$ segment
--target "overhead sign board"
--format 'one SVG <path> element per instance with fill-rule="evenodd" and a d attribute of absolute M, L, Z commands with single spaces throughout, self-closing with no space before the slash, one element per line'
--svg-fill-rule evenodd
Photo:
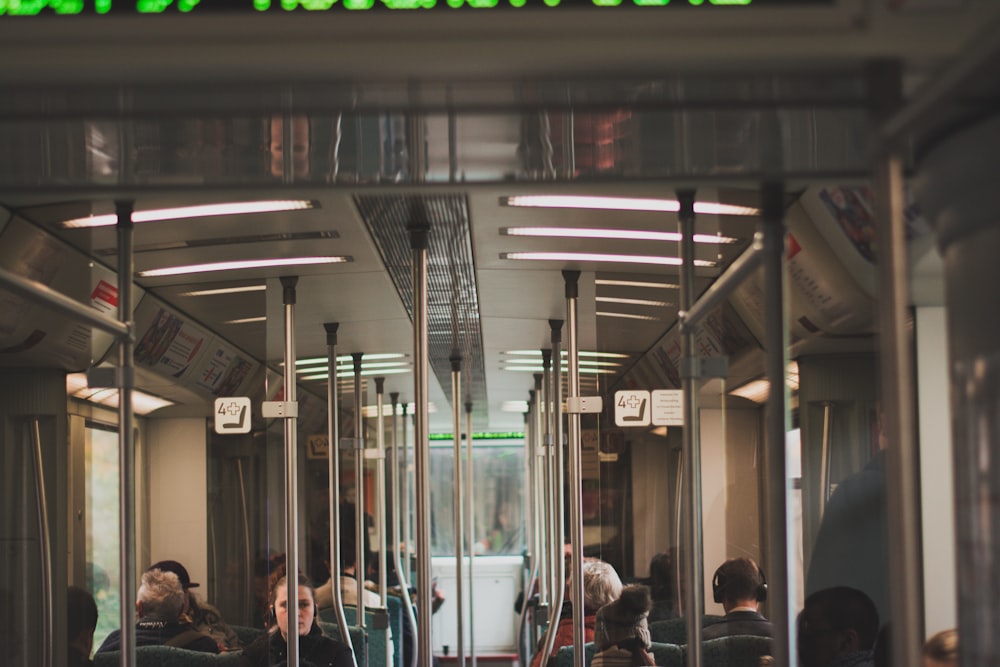
<path fill-rule="evenodd" d="M 249 433 L 251 429 L 251 401 L 249 397 L 220 397 L 215 399 L 214 408 L 214 429 L 216 434 L 242 434 Z"/>
<path fill-rule="evenodd" d="M 705 10 L 711 8 L 732 11 L 738 9 L 774 7 L 834 6 L 839 0 L 0 0 L 0 16 L 138 14 L 201 14 L 217 12 L 273 13 L 296 12 L 324 13 L 328 12 L 429 11 L 497 12 L 514 10 L 554 12 L 563 9 L 589 8 L 605 12 L 628 10 L 658 11 L 669 9 Z"/>

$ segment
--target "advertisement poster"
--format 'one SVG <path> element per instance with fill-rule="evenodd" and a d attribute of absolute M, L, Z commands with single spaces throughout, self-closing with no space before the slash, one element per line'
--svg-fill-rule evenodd
<path fill-rule="evenodd" d="M 146 329 L 139 328 L 141 335 L 135 347 L 135 363 L 178 378 L 186 372 L 208 341 L 209 333 L 188 322 L 185 318 L 168 310 L 154 301 L 150 301 L 151 317 L 148 312 L 142 314 L 147 317 L 137 314 L 137 322 L 148 322 Z"/>
<path fill-rule="evenodd" d="M 222 343 L 214 337 L 206 347 L 207 352 L 199 361 L 191 377 L 196 385 L 208 390 L 217 396 L 233 396 L 239 394 L 239 389 L 245 381 L 256 369 L 257 364 L 231 346 Z"/>

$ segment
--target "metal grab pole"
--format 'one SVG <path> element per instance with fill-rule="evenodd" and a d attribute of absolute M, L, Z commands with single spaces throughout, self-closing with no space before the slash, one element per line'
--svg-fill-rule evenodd
<path fill-rule="evenodd" d="M 297 579 L 299 571 L 298 546 L 298 502 L 297 453 L 297 416 L 286 416 L 284 422 L 286 480 L 285 499 L 285 533 L 286 575 L 288 610 L 298 610 L 298 592 Z M 280 278 L 283 289 L 284 319 L 284 402 L 289 403 L 296 403 L 296 389 L 294 323 L 294 309 L 296 301 L 296 287 L 298 276 L 284 276 Z M 288 660 L 289 667 L 298 667 L 300 651 L 298 637 L 295 641 L 287 640 Z M 292 633 L 293 618 L 289 614 L 287 634 Z"/>
<path fill-rule="evenodd" d="M 52 590 L 52 565 L 49 529 L 49 514 L 45 485 L 39 417 L 34 417 L 31 422 L 32 457 L 35 480 L 36 503 L 38 508 L 38 520 L 41 572 L 43 615 L 42 640 L 42 664 L 46 667 L 53 667 L 53 630 L 54 622 Z"/>
<path fill-rule="evenodd" d="M 120 321 L 101 314 L 88 305 L 78 302 L 43 284 L 23 277 L 0 267 L 0 285 L 6 290 L 86 324 L 119 337 L 131 335 L 131 331 L 126 321 Z"/>
<path fill-rule="evenodd" d="M 476 667 L 477 660 L 475 648 L 474 617 L 474 562 L 476 554 L 475 549 L 475 529 L 473 495 L 474 483 L 473 456 L 473 435 L 472 412 L 473 404 L 468 400 L 465 404 L 466 420 L 466 492 L 465 496 L 466 508 L 466 521 L 468 541 L 469 564 L 468 568 L 469 592 L 468 616 L 469 638 L 469 652 L 471 659 L 471 667 Z"/>
<path fill-rule="evenodd" d="M 402 520 L 399 509 L 400 505 L 399 496 L 400 492 L 399 475 L 400 471 L 399 442 L 397 435 L 397 408 L 398 392 L 394 392 L 390 394 L 392 402 L 393 426 L 392 448 L 393 452 L 390 480 L 394 508 L 392 526 L 392 551 L 402 599 L 402 605 L 411 629 L 415 634 L 417 626 L 409 591 L 409 574 L 403 567 L 400 549 L 400 524 Z M 416 667 L 416 651 L 412 652 L 410 664 L 403 667 Z M 404 407 L 404 425 L 405 423 L 405 404 Z"/>
<path fill-rule="evenodd" d="M 407 434 L 407 429 L 409 406 L 404 401 L 402 408 L 401 450 L 402 454 L 401 459 L 403 476 L 401 523 L 403 533 L 402 540 L 402 558 L 404 565 L 405 578 L 408 583 L 412 580 L 411 557 L 411 543 L 412 539 L 411 528 L 411 496 L 413 492 L 411 478 L 411 469 L 409 457 L 409 446 Z"/>
<path fill-rule="evenodd" d="M 335 617 L 342 641 L 347 645 L 352 647 L 352 657 L 357 667 L 357 659 L 354 653 L 343 606 L 343 599 L 339 583 L 341 572 L 340 519 L 340 469 L 338 389 L 336 360 L 337 332 L 340 324 L 335 322 L 323 324 L 327 336 L 328 372 L 328 426 L 327 431 L 329 447 L 328 466 L 328 501 L 330 517 L 330 578 Z"/>
<path fill-rule="evenodd" d="M 546 645 L 550 636 L 554 639 L 554 629 L 558 623 L 565 586 L 565 582 L 558 579 L 557 562 L 561 554 L 556 553 L 560 546 L 555 541 L 555 526 L 556 522 L 555 507 L 556 486 L 552 422 L 551 359 L 551 349 L 542 349 L 543 374 L 542 397 L 543 408 L 540 414 L 542 420 L 543 446 L 545 465 L 545 489 L 544 504 L 546 516 L 546 530 L 544 534 L 544 551 L 548 566 L 550 603 L 549 610 L 549 626 Z"/>
<path fill-rule="evenodd" d="M 431 667 L 433 658 L 432 653 L 431 615 L 432 611 L 431 589 L 432 585 L 430 513 L 428 397 L 428 364 L 429 352 L 427 298 L 427 272 L 429 224 L 423 219 L 410 221 L 413 275 L 414 361 L 415 389 L 415 439 L 414 443 L 415 461 L 417 544 L 417 581 L 420 666 Z"/>
<path fill-rule="evenodd" d="M 375 516 L 378 541 L 378 591 L 380 607 L 387 615 L 388 606 L 387 601 L 388 589 L 386 568 L 387 564 L 386 551 L 388 544 L 386 533 L 386 500 L 384 412 L 383 406 L 385 377 L 374 377 L 376 388 L 376 416 L 377 420 L 375 460 L 376 460 L 375 495 L 376 512 Z M 392 655 L 394 663 L 393 646 L 390 632 L 386 632 L 383 637 L 386 655 Z"/>
<path fill-rule="evenodd" d="M 793 530 L 787 508 L 787 498 L 793 489 L 786 470 L 786 436 L 788 429 L 786 406 L 786 356 L 787 350 L 784 305 L 784 188 L 782 184 L 770 182 L 762 185 L 762 220 L 764 235 L 764 321 L 768 323 L 765 334 L 765 374 L 771 388 L 765 406 L 765 461 L 768 483 L 766 511 L 769 518 L 767 544 L 769 575 L 769 593 L 775 602 L 770 607 L 769 614 L 775 633 L 773 644 L 776 665 L 787 665 L 796 654 L 796 632 L 792 611 L 794 602 L 789 581 L 789 543 L 786 535 Z"/>
<path fill-rule="evenodd" d="M 554 528 L 553 533 L 557 556 L 555 562 L 557 576 L 553 578 L 565 588 L 565 558 L 563 546 L 565 542 L 564 502 L 565 496 L 565 478 L 563 448 L 561 359 L 561 332 L 563 320 L 550 319 L 549 323 L 551 331 L 552 355 L 552 404 L 553 462 L 556 471 L 553 477 L 555 483 Z"/>
<path fill-rule="evenodd" d="M 687 548 L 686 571 L 689 591 L 685 612 L 688 619 L 700 619 L 704 607 L 703 594 L 703 537 L 702 533 L 700 428 L 695 379 L 693 371 L 694 333 L 690 328 L 681 334 L 681 357 L 684 422 L 683 434 L 684 472 L 687 506 L 684 533 L 688 543 Z M 681 236 L 681 284 L 679 300 L 679 317 L 694 304 L 694 190 L 685 190 L 676 192 L 680 207 L 678 217 Z M 701 667 L 702 661 L 701 643 L 702 635 L 701 623 L 691 622 L 687 623 L 688 667 Z"/>
<path fill-rule="evenodd" d="M 136 598 L 135 513 L 135 466 L 133 396 L 134 378 L 134 341 L 131 334 L 118 340 L 119 392 L 119 465 L 120 503 L 119 512 L 120 534 L 120 590 L 121 666 L 126 667 L 135 664 L 136 628 L 136 611 L 134 603 Z M 117 201 L 116 206 L 118 241 L 118 286 L 119 290 L 118 317 L 132 331 L 133 303 L 133 277 L 134 270 L 132 201 Z"/>
<path fill-rule="evenodd" d="M 450 357 L 452 375 L 453 439 L 453 470 L 454 474 L 453 499 L 453 510 L 455 541 L 456 607 L 456 624 L 457 634 L 456 651 L 459 667 L 464 667 L 465 657 L 464 649 L 463 586 L 463 516 L 462 505 L 463 495 L 461 453 L 461 404 L 459 400 L 461 393 L 461 367 L 462 357 L 456 353 Z"/>
<path fill-rule="evenodd" d="M 367 572 L 367 563 L 365 556 L 367 522 L 364 507 L 364 480 L 365 454 L 363 412 L 362 381 L 361 377 L 363 353 L 353 353 L 355 416 L 354 422 L 355 432 L 354 449 L 355 461 L 355 580 L 357 597 L 356 606 L 358 627 L 365 628 L 365 616 L 364 583 Z"/>
<path fill-rule="evenodd" d="M 574 412 L 569 415 L 568 437 L 570 484 L 568 492 L 570 500 L 570 530 L 572 557 L 571 580 L 570 584 L 573 615 L 574 666 L 583 667 L 585 663 L 584 646 L 584 620 L 585 610 L 582 567 L 583 559 L 582 486 L 582 450 L 580 413 Z M 578 331 L 578 289 L 579 271 L 563 271 L 567 311 L 568 402 L 580 397 Z"/>
<path fill-rule="evenodd" d="M 536 545 L 535 556 L 537 567 L 537 579 L 539 588 L 536 615 L 547 611 L 549 602 L 549 587 L 548 556 L 545 549 L 547 524 L 545 508 L 546 480 L 544 433 L 542 418 L 542 407 L 544 399 L 542 388 L 542 374 L 536 373 L 534 377 L 534 418 L 533 422 L 534 442 L 533 454 L 535 465 L 535 515 Z"/>
<path fill-rule="evenodd" d="M 375 501 L 377 505 L 376 522 L 376 530 L 379 540 L 379 576 L 378 587 L 381 607 L 387 610 L 387 565 L 386 550 L 388 541 L 386 537 L 386 521 L 385 450 L 384 415 L 383 405 L 385 377 L 374 377 L 376 388 L 376 413 L 377 417 L 376 440 L 376 486 Z"/>

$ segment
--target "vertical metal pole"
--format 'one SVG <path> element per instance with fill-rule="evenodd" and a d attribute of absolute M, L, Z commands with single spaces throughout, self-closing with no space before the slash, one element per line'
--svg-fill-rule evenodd
<path fill-rule="evenodd" d="M 552 351 L 552 401 L 553 460 L 555 469 L 555 489 L 554 522 L 555 548 L 558 553 L 555 565 L 557 569 L 555 580 L 564 586 L 565 578 L 565 559 L 563 547 L 565 540 L 564 502 L 565 470 L 563 452 L 562 392 L 561 369 L 561 332 L 563 320 L 550 319 Z"/>
<path fill-rule="evenodd" d="M 769 615 L 774 629 L 773 654 L 777 665 L 786 665 L 796 654 L 796 629 L 794 625 L 794 589 L 789 583 L 789 532 L 795 530 L 786 502 L 793 485 L 786 472 L 786 436 L 789 425 L 787 408 L 786 361 L 787 347 L 784 308 L 784 187 L 782 183 L 766 182 L 762 186 L 762 221 L 764 237 L 763 261 L 764 267 L 764 311 L 766 326 L 764 345 L 765 351 L 765 375 L 771 387 L 765 407 L 765 442 L 764 459 L 768 483 L 766 493 L 767 541 L 769 596 L 775 602 L 769 606 Z"/>
<path fill-rule="evenodd" d="M 392 402 L 393 428 L 392 446 L 393 452 L 390 482 L 392 490 L 394 517 L 392 524 L 392 552 L 396 571 L 401 593 L 402 605 L 411 629 L 415 634 L 417 626 L 412 604 L 409 593 L 409 575 L 408 568 L 404 569 L 400 546 L 400 524 L 404 517 L 400 516 L 400 489 L 399 478 L 401 461 L 404 465 L 403 469 L 405 472 L 405 459 L 400 460 L 400 440 L 406 438 L 397 438 L 397 409 L 398 391 L 390 394 Z M 410 664 L 403 667 L 416 667 L 417 661 L 416 651 L 412 652 Z M 405 426 L 405 403 L 403 421 Z"/>
<path fill-rule="evenodd" d="M 285 538 L 287 595 L 289 614 L 287 628 L 288 666 L 299 667 L 299 646 L 296 617 L 291 614 L 298 609 L 298 592 L 297 579 L 299 571 L 298 544 L 298 494 L 297 461 L 297 417 L 285 417 L 284 422 L 286 488 L 285 503 Z M 284 402 L 296 403 L 295 344 L 294 309 L 296 301 L 296 287 L 298 276 L 284 276 L 280 278 L 283 289 L 284 319 Z"/>
<path fill-rule="evenodd" d="M 913 342 L 907 323 L 909 273 L 904 208 L 902 156 L 898 145 L 882 146 L 877 156 L 874 172 L 874 189 L 877 199 L 876 229 L 880 247 L 878 261 L 881 400 L 889 443 L 886 454 L 888 536 L 889 581 L 893 660 L 898 664 L 919 664 L 923 639 L 924 595 L 922 572 L 919 459 L 916 437 L 915 379 Z M 869 80 L 876 122 L 883 122 L 900 107 L 902 98 L 902 68 L 898 61 L 874 63 Z"/>
<path fill-rule="evenodd" d="M 376 412 L 377 418 L 376 439 L 376 484 L 375 501 L 377 506 L 376 519 L 376 530 L 379 541 L 379 554 L 378 558 L 379 566 L 379 577 L 378 586 L 381 608 L 387 609 L 387 564 L 386 551 L 388 543 L 386 532 L 386 508 L 385 449 L 384 410 L 383 406 L 385 377 L 374 377 L 376 388 Z"/>
<path fill-rule="evenodd" d="M 454 475 L 453 500 L 453 510 L 455 541 L 456 602 L 457 656 L 459 667 L 464 667 L 465 658 L 464 647 L 464 625 L 463 612 L 464 608 L 463 595 L 464 590 L 462 565 L 464 541 L 463 530 L 463 513 L 462 509 L 463 495 L 461 455 L 461 405 L 459 397 L 461 396 L 461 355 L 454 353 L 450 358 L 452 375 L 453 439 L 453 469 Z"/>
<path fill-rule="evenodd" d="M 34 417 L 30 424 L 30 438 L 32 446 L 32 459 L 35 482 L 35 493 L 38 510 L 38 523 L 41 570 L 41 599 L 43 607 L 43 620 L 41 632 L 42 663 L 43 667 L 52 667 L 54 648 L 53 638 L 54 616 L 52 589 L 52 552 L 50 540 L 50 525 L 45 480 L 39 417 Z"/>
<path fill-rule="evenodd" d="M 534 374 L 534 435 L 535 487 L 536 547 L 535 556 L 538 567 L 537 581 L 539 585 L 538 602 L 536 609 L 536 618 L 547 613 L 549 601 L 549 558 L 546 548 L 547 520 L 545 508 L 546 488 L 546 478 L 543 418 L 543 407 L 544 395 L 542 389 L 542 374 Z"/>
<path fill-rule="evenodd" d="M 580 414 L 575 412 L 569 415 L 568 426 L 569 469 L 570 479 L 568 494 L 570 501 L 570 531 L 572 555 L 571 582 L 570 586 L 573 614 L 574 666 L 583 667 L 585 663 L 584 644 L 584 623 L 585 609 L 582 566 L 583 558 L 582 481 L 582 450 Z M 568 375 L 567 400 L 580 397 L 578 318 L 579 271 L 563 271 L 567 312 L 567 362 Z"/>
<path fill-rule="evenodd" d="M 411 527 L 412 507 L 411 498 L 413 491 L 411 477 L 411 470 L 407 432 L 409 406 L 405 401 L 402 405 L 401 454 L 401 459 L 403 478 L 403 488 L 401 492 L 402 511 L 400 519 L 403 533 L 402 542 L 402 558 L 404 566 L 405 578 L 408 583 L 412 581 L 412 552 L 411 548 L 412 542 L 412 532 Z"/>
<path fill-rule="evenodd" d="M 410 222 L 413 273 L 414 363 L 415 387 L 415 461 L 417 544 L 417 580 L 419 635 L 419 664 L 423 667 L 432 666 L 432 608 L 431 589 L 432 585 L 430 513 L 428 396 L 428 366 L 429 352 L 427 298 L 427 274 L 429 223 L 423 219 L 415 219 Z"/>
<path fill-rule="evenodd" d="M 355 579 L 357 595 L 357 626 L 365 629 L 365 616 L 364 583 L 367 572 L 367 563 L 365 558 L 367 542 L 366 538 L 367 526 L 364 505 L 364 483 L 365 453 L 362 384 L 362 353 L 353 353 L 355 413 L 355 440 L 354 444 L 355 462 L 355 485 L 356 493 L 355 516 L 355 546 L 356 550 L 355 563 Z"/>
<path fill-rule="evenodd" d="M 343 605 L 340 583 L 341 570 L 340 519 L 340 483 L 339 417 L 337 365 L 336 353 L 338 322 L 324 323 L 326 336 L 328 359 L 328 420 L 327 431 L 329 446 L 328 468 L 329 484 L 328 498 L 330 521 L 330 531 L 329 536 L 331 548 L 330 554 L 331 590 L 334 602 L 334 611 L 341 639 L 347 646 L 352 646 Z M 357 657 L 352 653 L 355 664 L 357 666 Z"/>
<path fill-rule="evenodd" d="M 821 491 L 819 495 L 819 520 L 821 520 L 825 512 L 825 508 L 830 495 L 830 467 L 831 449 L 830 445 L 833 402 L 826 401 L 822 403 L 823 413 L 820 470 L 820 475 Z"/>
<path fill-rule="evenodd" d="M 563 556 L 558 552 L 562 547 L 556 541 L 555 532 L 556 528 L 555 499 L 556 494 L 554 450 L 552 422 L 551 357 L 551 349 L 542 349 L 543 372 L 542 399 L 543 409 L 542 413 L 544 458 L 545 462 L 545 490 L 544 505 L 546 517 L 546 531 L 544 535 L 544 553 L 548 563 L 550 604 L 549 611 L 549 630 L 547 636 L 554 638 L 554 629 L 558 624 L 561 602 L 565 588 L 565 581 L 558 579 L 557 561 Z"/>
<path fill-rule="evenodd" d="M 135 369 L 134 365 L 133 278 L 134 270 L 132 201 L 116 201 L 118 248 L 118 286 L 119 292 L 118 315 L 120 321 L 129 327 L 130 333 L 118 339 L 119 395 L 118 417 L 119 421 L 119 464 L 120 582 L 121 663 L 123 667 L 135 664 L 136 628 L 136 611 L 134 603 L 136 599 L 135 512 L 135 467 L 133 394 Z"/>
<path fill-rule="evenodd" d="M 689 593 L 684 613 L 690 619 L 700 619 L 704 608 L 703 593 L 704 584 L 701 485 L 700 423 L 698 410 L 696 378 L 694 374 L 694 332 L 687 330 L 681 334 L 682 391 L 684 405 L 683 456 L 687 511 L 684 515 L 684 534 L 687 540 L 687 558 L 685 562 Z M 682 264 L 680 277 L 679 304 L 680 316 L 694 304 L 694 190 L 677 191 L 680 208 L 678 215 Z M 702 629 L 700 622 L 688 622 L 687 627 L 688 667 L 701 667 L 702 661 L 701 645 Z"/>
<path fill-rule="evenodd" d="M 469 563 L 468 569 L 469 591 L 468 615 L 469 639 L 469 653 L 471 657 L 471 667 L 476 667 L 477 659 L 475 647 L 474 616 L 474 563 L 476 554 L 475 549 L 475 524 L 473 494 L 474 484 L 472 402 L 468 400 L 465 404 L 466 424 L 466 476 L 465 480 L 466 488 L 465 498 L 466 506 L 466 523 L 467 527 Z"/>

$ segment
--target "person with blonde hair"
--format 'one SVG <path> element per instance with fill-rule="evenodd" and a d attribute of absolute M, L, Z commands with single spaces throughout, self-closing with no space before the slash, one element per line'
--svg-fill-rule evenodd
<path fill-rule="evenodd" d="M 623 586 L 619 575 L 611 565 L 597 558 L 584 558 L 582 567 L 584 595 L 584 642 L 593 641 L 596 621 L 596 614 L 600 608 L 618 599 L 621 594 Z M 574 644 L 572 611 L 568 601 L 570 596 L 568 577 L 567 579 L 564 605 L 556 630 L 551 657 L 554 658 L 559 649 L 564 646 L 570 646 Z M 543 661 L 542 650 L 537 650 L 532 660 L 531 667 L 540 667 Z"/>
<path fill-rule="evenodd" d="M 923 667 L 958 667 L 958 632 L 954 629 L 949 629 L 937 633 L 929 638 L 925 643 L 923 649 Z"/>

